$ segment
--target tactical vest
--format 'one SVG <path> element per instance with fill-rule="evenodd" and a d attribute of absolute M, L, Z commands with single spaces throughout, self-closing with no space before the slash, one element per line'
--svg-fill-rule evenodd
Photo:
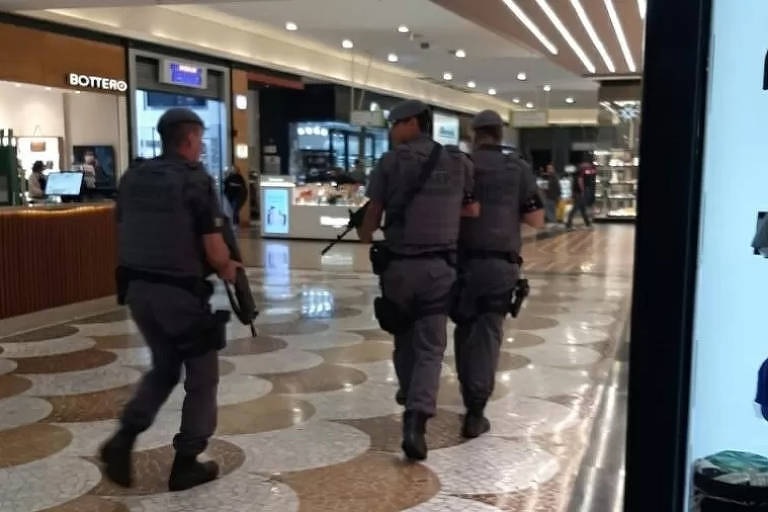
<path fill-rule="evenodd" d="M 197 176 L 193 173 L 206 173 L 202 170 L 179 160 L 167 159 L 155 159 L 128 171 L 121 179 L 118 198 L 119 216 L 118 230 L 119 236 L 119 264 L 131 269 L 168 275 L 202 277 L 204 273 L 204 252 L 200 237 L 196 233 L 194 220 L 185 189 L 192 179 L 211 179 L 207 176 Z"/>
<path fill-rule="evenodd" d="M 396 222 L 388 227 L 385 232 L 387 243 L 395 251 L 401 248 L 455 249 L 458 238 L 461 206 L 463 194 L 465 171 L 461 153 L 444 149 L 431 175 L 419 192 L 405 208 L 402 222 Z M 387 213 L 402 207 L 402 197 L 406 187 L 414 186 L 416 179 L 428 157 L 433 143 L 425 139 L 414 143 L 402 145 L 396 149 L 397 163 L 391 175 L 394 190 L 391 204 L 387 204 Z"/>
<path fill-rule="evenodd" d="M 460 247 L 464 249 L 519 252 L 521 248 L 520 223 L 520 192 L 522 168 L 516 156 L 503 154 L 497 150 L 480 149 L 473 152 L 472 159 L 475 166 L 474 173 L 474 197 L 480 204 L 480 216 L 476 218 L 463 218 L 461 222 Z"/>

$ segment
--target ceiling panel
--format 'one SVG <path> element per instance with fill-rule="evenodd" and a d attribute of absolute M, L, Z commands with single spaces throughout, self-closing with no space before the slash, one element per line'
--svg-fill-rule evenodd
<path fill-rule="evenodd" d="M 489 0 L 470 2 L 463 0 L 430 0 L 509 40 L 525 46 L 575 73 L 582 75 L 591 74 L 545 13 L 541 4 L 548 5 L 579 44 L 595 66 L 597 75 L 608 74 L 608 70 L 578 17 L 571 0 L 512 0 L 537 26 L 542 33 L 557 47 L 558 53 L 554 56 L 501 0 Z M 642 68 L 644 21 L 639 9 L 637 0 L 579 0 L 583 8 L 616 67 L 616 74 L 641 74 Z M 636 71 L 630 70 L 622 54 L 617 36 L 609 17 L 607 7 L 609 3 L 614 6 L 627 40 L 628 45 L 637 66 Z"/>
<path fill-rule="evenodd" d="M 323 10 L 310 8 L 317 5 L 316 0 L 283 0 L 275 3 L 221 2 L 209 6 L 223 13 L 282 29 L 288 20 L 298 25 L 297 37 L 308 38 L 338 50 L 343 39 L 352 39 L 356 47 L 349 55 L 357 60 L 372 58 L 384 62 L 390 52 L 399 56 L 398 65 L 418 73 L 426 80 L 451 86 L 472 94 L 486 94 L 489 88 L 496 89 L 500 98 L 510 101 L 516 96 L 539 103 L 543 84 L 550 84 L 566 96 L 572 96 L 580 102 L 590 100 L 595 107 L 597 84 L 545 58 L 525 45 L 500 36 L 448 10 L 426 0 L 323 0 Z M 451 53 L 459 48 L 466 50 L 468 58 L 458 59 Z M 396 27 L 405 23 L 411 31 L 407 34 L 399 34 Z M 453 73 L 454 81 L 444 82 L 441 76 L 447 71 Z M 515 78 L 520 71 L 528 74 L 528 81 L 522 82 Z M 477 89 L 471 90 L 466 85 L 469 80 L 477 82 Z M 421 43 L 429 43 L 429 49 L 422 49 Z M 584 103 L 564 106 L 585 107 Z"/>

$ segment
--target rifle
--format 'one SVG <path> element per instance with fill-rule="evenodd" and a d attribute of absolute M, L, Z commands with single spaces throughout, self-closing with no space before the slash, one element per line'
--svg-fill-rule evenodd
<path fill-rule="evenodd" d="M 256 309 L 255 304 L 247 276 L 243 268 L 238 268 L 234 285 L 234 293 L 228 282 L 224 281 L 226 291 L 233 311 L 243 325 L 249 325 L 254 338 L 258 336 L 258 332 L 253 322 L 259 313 Z M 229 219 L 225 218 L 225 220 L 222 232 L 224 239 L 230 251 L 231 258 L 236 261 L 243 263 L 243 259 L 233 232 Z"/>
<path fill-rule="evenodd" d="M 349 214 L 349 220 L 344 231 L 337 235 L 335 240 L 333 241 L 321 251 L 321 255 L 324 255 L 328 252 L 349 233 L 353 230 L 361 226 L 362 224 L 369 206 L 370 202 L 366 202 L 365 204 L 354 212 L 350 209 L 348 210 Z"/>

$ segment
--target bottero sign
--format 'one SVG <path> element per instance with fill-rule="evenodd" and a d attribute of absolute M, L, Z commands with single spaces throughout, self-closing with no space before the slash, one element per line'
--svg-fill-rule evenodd
<path fill-rule="evenodd" d="M 91 89 L 96 89 L 108 91 L 126 92 L 128 88 L 127 82 L 123 80 L 119 80 L 96 76 L 84 75 L 73 73 L 68 73 L 68 82 L 70 86 Z"/>

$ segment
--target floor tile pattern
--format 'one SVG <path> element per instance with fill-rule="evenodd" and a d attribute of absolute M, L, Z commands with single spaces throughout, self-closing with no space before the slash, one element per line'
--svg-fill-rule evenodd
<path fill-rule="evenodd" d="M 526 269 L 534 290 L 519 320 L 507 319 L 496 390 L 487 410 L 493 428 L 488 435 L 467 442 L 458 435 L 463 413 L 450 344 L 444 363 L 438 414 L 428 425 L 429 459 L 422 464 L 407 464 L 400 453 L 401 408 L 393 402 L 397 384 L 391 361 L 392 339 L 377 326 L 371 309 L 378 283 L 360 260 L 361 245 L 347 245 L 321 258 L 313 250 L 323 244 L 243 241 L 250 264 L 270 263 L 264 268 L 248 268 L 249 278 L 260 302 L 259 336 L 251 339 L 248 328 L 233 324 L 228 329 L 229 345 L 221 354 L 218 429 L 205 456 L 220 462 L 223 475 L 216 481 L 183 493 L 167 493 L 167 477 L 173 454 L 170 444 L 178 425 L 183 390 L 175 390 L 154 424 L 139 440 L 134 456 L 136 488 L 118 489 L 103 477 L 96 456 L 99 445 L 115 429 L 117 417 L 149 362 L 149 354 L 128 313 L 122 309 L 95 315 L 85 311 L 72 321 L 0 339 L 0 511 L 111 512 L 140 511 L 418 511 L 563 511 L 584 455 L 627 312 L 630 288 L 632 230 L 602 227 L 593 231 L 578 231 L 526 246 Z M 213 303 L 224 304 L 221 289 Z"/>

